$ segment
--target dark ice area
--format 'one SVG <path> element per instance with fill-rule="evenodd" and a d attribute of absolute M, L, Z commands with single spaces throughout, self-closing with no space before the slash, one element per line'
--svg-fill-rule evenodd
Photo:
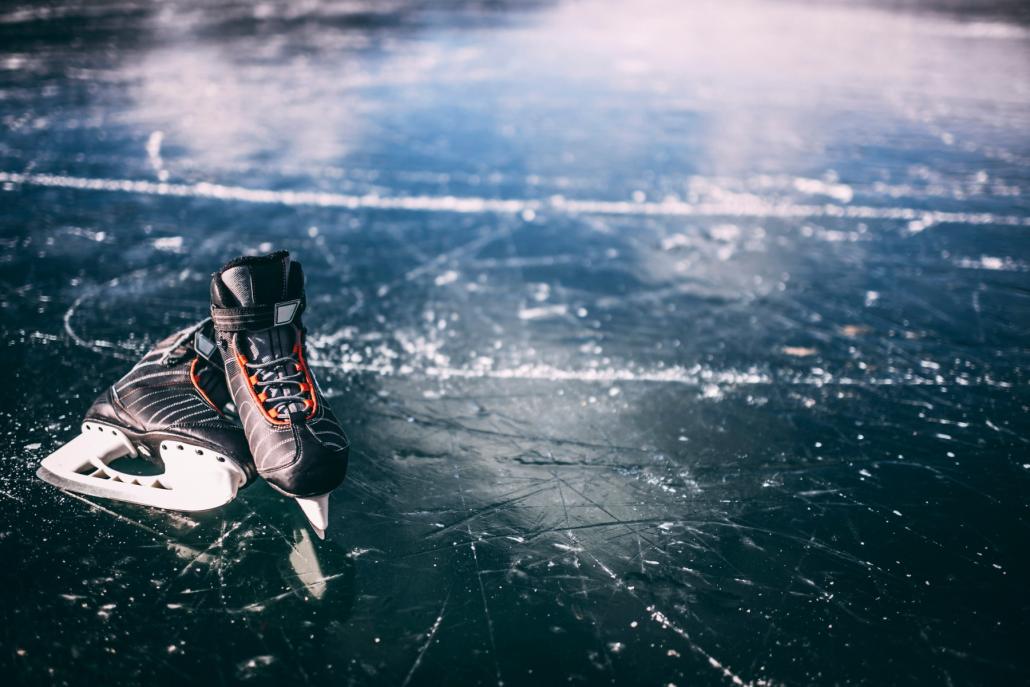
<path fill-rule="evenodd" d="M 1030 22 L 1003 9 L 778 2 L 520 3 L 107 1 L 0 4 L 0 339 L 5 385 L 0 420 L 0 676 L 12 685 L 369 684 L 595 685 L 1024 684 L 1029 680 L 1030 458 Z M 288 248 L 307 271 L 311 364 L 353 443 L 348 481 L 334 494 L 327 540 L 313 537 L 297 507 L 260 482 L 218 511 L 184 515 L 61 492 L 34 477 L 41 458 L 75 436 L 87 405 L 159 338 L 206 315 L 209 275 L 231 256 Z"/>

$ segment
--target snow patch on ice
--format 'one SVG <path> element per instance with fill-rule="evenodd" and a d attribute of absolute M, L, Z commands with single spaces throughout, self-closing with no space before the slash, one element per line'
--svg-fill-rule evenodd
<path fill-rule="evenodd" d="M 1014 260 L 1010 257 L 1000 257 L 983 255 L 978 258 L 962 258 L 958 259 L 953 262 L 957 267 L 965 269 L 978 269 L 992 271 L 1025 272 L 1030 271 L 1030 265 L 1021 261 Z"/>
<path fill-rule="evenodd" d="M 854 196 L 852 188 L 847 184 L 827 182 L 821 180 L 798 177 L 794 179 L 793 185 L 796 190 L 802 193 L 812 195 L 821 195 L 830 197 L 842 203 L 850 203 Z"/>
<path fill-rule="evenodd" d="M 458 272 L 454 270 L 450 270 L 441 274 L 434 279 L 434 284 L 437 286 L 442 286 L 453 283 L 458 280 L 459 276 Z"/>
<path fill-rule="evenodd" d="M 183 247 L 184 239 L 182 236 L 175 236 L 171 237 L 164 237 L 153 239 L 151 243 L 155 249 L 168 252 L 181 252 Z"/>
<path fill-rule="evenodd" d="M 519 319 L 524 320 L 533 320 L 566 315 L 568 311 L 567 305 L 559 304 L 553 305 L 530 308 L 520 308 L 518 315 Z"/>

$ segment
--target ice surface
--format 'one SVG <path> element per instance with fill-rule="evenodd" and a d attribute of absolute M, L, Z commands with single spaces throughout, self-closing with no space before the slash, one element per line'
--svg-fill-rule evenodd
<path fill-rule="evenodd" d="M 61 3 L 0 9 L 0 334 L 7 378 L 0 490 L 0 672 L 18 684 L 304 683 L 309 684 L 989 684 L 1026 682 L 1029 462 L 1027 371 L 1030 328 L 1030 30 L 1006 13 L 964 15 L 737 1 L 706 4 L 571 3 L 413 8 L 404 3 Z M 41 458 L 73 435 L 90 400 L 156 340 L 205 313 L 208 275 L 229 256 L 288 247 L 308 273 L 311 362 L 354 443 L 349 481 L 334 494 L 327 540 L 313 538 L 296 506 L 259 483 L 216 513 L 184 516 L 61 493 L 32 477 Z"/>

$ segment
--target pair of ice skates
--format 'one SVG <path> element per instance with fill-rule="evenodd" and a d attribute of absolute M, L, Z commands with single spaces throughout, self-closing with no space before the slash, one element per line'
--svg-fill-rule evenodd
<path fill-rule="evenodd" d="M 304 330 L 300 317 L 306 306 L 302 268 L 286 251 L 258 257 L 242 257 L 229 262 L 211 277 L 211 317 L 160 341 L 142 360 L 92 404 L 85 417 L 80 435 L 44 459 L 37 474 L 47 482 L 71 491 L 174 510 L 201 512 L 231 502 L 238 490 L 260 476 L 278 491 L 297 500 L 319 537 L 328 526 L 328 496 L 345 479 L 349 441 L 318 388 L 305 357 Z M 128 474 L 111 464 L 124 457 L 142 457 L 164 466 L 162 474 L 147 476 Z"/>

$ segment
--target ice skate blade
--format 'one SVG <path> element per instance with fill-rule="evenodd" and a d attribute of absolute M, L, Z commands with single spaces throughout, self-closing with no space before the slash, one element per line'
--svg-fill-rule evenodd
<path fill-rule="evenodd" d="M 315 532 L 320 539 L 324 539 L 328 524 L 329 502 L 329 494 L 319 495 L 321 496 L 309 497 L 294 497 Z"/>
<path fill-rule="evenodd" d="M 41 479 L 62 489 L 94 496 L 172 510 L 192 512 L 212 509 L 230 502 L 246 479 L 245 473 L 227 457 L 212 450 L 184 442 L 165 440 L 160 447 L 160 456 L 165 467 L 164 473 L 150 476 L 130 475 L 111 467 L 110 463 L 119 458 L 138 455 L 136 449 L 124 432 L 108 425 L 90 421 L 83 424 L 81 434 L 44 459 L 37 473 Z"/>

